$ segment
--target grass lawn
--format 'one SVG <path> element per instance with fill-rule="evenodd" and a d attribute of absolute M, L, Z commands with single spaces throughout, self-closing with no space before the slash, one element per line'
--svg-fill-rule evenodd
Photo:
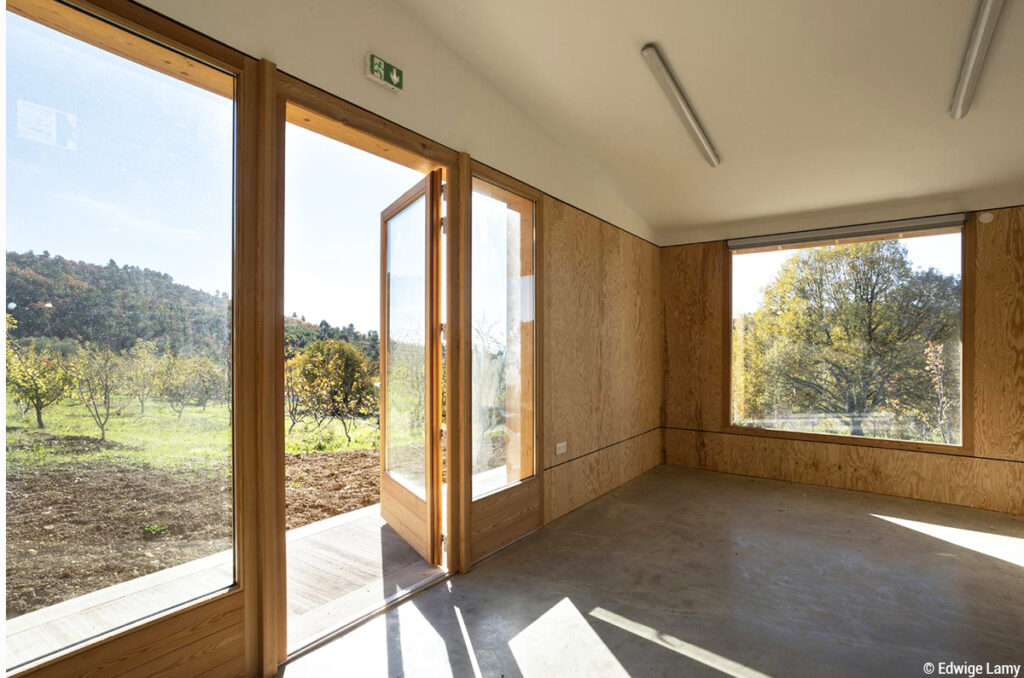
<path fill-rule="evenodd" d="M 183 468 L 201 467 L 228 469 L 231 447 L 228 407 L 223 404 L 209 404 L 205 411 L 198 407 L 187 407 L 180 418 L 165 402 L 147 401 L 145 414 L 140 416 L 138 403 L 129 404 L 120 416 L 112 415 L 107 426 L 106 446 L 99 443 L 99 430 L 84 406 L 69 399 L 56 403 L 43 410 L 44 429 L 36 428 L 33 411 L 25 419 L 8 396 L 6 413 L 8 466 L 105 460 L 122 460 L 162 467 Z"/>
<path fill-rule="evenodd" d="M 112 415 L 107 427 L 107 444 L 99 444 L 99 430 L 84 406 L 68 399 L 50 406 L 43 411 L 45 429 L 37 429 L 33 411 L 23 418 L 12 398 L 8 397 L 6 414 L 8 467 L 59 462 L 106 460 L 122 460 L 148 464 L 164 468 L 190 468 L 199 467 L 227 469 L 231 456 L 230 415 L 226 404 L 210 404 L 205 408 L 187 407 L 180 418 L 165 402 L 147 401 L 145 415 L 140 415 L 138 403 L 131 403 L 118 415 Z M 328 421 L 318 427 L 311 421 L 302 421 L 286 436 L 285 447 L 288 454 L 376 449 L 380 441 L 375 420 L 361 420 L 349 425 L 350 443 L 340 422 Z"/>

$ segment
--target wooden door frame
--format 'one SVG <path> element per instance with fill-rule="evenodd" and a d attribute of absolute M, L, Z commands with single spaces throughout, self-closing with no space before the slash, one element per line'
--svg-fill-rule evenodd
<path fill-rule="evenodd" d="M 279 70 L 275 82 L 276 95 L 282 103 L 279 109 L 279 129 L 283 130 L 286 121 L 420 171 L 427 172 L 440 169 L 445 184 L 444 195 L 447 206 L 446 222 L 447 286 L 446 302 L 445 363 L 448 386 L 446 397 L 446 426 L 448 465 L 446 541 L 443 545 L 447 568 L 452 573 L 460 570 L 469 520 L 469 502 L 462 499 L 465 485 L 460 454 L 464 448 L 461 422 L 467 402 L 458 386 L 467 370 L 469 357 L 462 348 L 463 336 L 460 307 L 468 269 L 461 256 L 460 241 L 465 210 L 464 177 L 468 177 L 468 155 L 462 154 Z M 288 657 L 285 639 L 287 610 L 285 582 L 277 584 L 276 625 L 280 630 L 276 648 L 278 661 L 283 662 Z M 284 487 L 284 445 L 283 432 L 276 444 L 275 484 Z M 276 162 L 279 184 L 283 185 L 285 162 L 283 143 Z M 277 527 L 262 526 L 264 530 L 277 530 L 283 535 L 284 511 L 283 497 Z M 283 204 L 277 226 L 280 235 L 284 233 Z M 283 273 L 283 261 L 278 274 Z"/>

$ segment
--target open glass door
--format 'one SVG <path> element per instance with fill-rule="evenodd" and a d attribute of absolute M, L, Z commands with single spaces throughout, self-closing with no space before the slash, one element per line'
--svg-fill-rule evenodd
<path fill-rule="evenodd" d="M 381 373 L 380 396 L 381 465 L 380 498 L 382 518 L 410 545 L 433 566 L 441 563 L 440 364 L 440 302 L 439 297 L 441 172 L 434 170 L 381 213 Z"/>

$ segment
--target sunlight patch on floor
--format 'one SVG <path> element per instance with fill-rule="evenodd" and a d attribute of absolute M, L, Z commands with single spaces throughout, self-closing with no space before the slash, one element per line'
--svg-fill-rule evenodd
<path fill-rule="evenodd" d="M 972 530 L 922 522 L 882 515 L 872 514 L 872 516 L 973 551 L 996 558 L 1024 568 L 1024 539 Z"/>
<path fill-rule="evenodd" d="M 590 612 L 591 616 L 664 647 L 734 678 L 771 678 L 765 674 L 703 648 L 659 632 L 655 629 L 633 621 L 598 606 Z"/>
<path fill-rule="evenodd" d="M 582 676 L 601 676 L 605 678 L 628 678 L 628 673 L 568 597 L 564 598 L 510 640 L 509 647 L 524 678 L 566 675 L 566 667 L 572 667 L 571 674 Z"/>

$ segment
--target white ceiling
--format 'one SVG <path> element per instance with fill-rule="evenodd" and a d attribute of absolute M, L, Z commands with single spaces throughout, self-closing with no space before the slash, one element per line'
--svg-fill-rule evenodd
<path fill-rule="evenodd" d="M 660 245 L 1024 203 L 1024 9 L 1017 0 L 1006 2 L 971 110 L 964 120 L 952 121 L 947 110 L 976 9 L 976 0 L 633 0 L 628 2 L 565 0 L 398 0 L 444 42 L 553 135 L 596 159 L 629 205 L 651 226 Z M 674 113 L 639 53 L 648 41 L 659 42 L 722 158 L 721 167 L 709 168 Z"/>

